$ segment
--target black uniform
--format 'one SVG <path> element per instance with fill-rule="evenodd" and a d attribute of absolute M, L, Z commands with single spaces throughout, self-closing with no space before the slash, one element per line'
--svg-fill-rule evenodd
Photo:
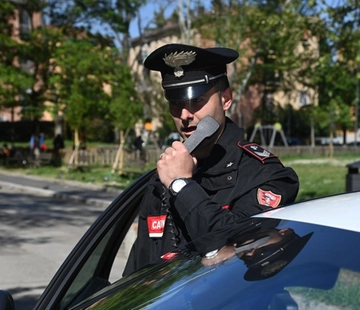
<path fill-rule="evenodd" d="M 211 154 L 204 162 L 200 163 L 192 181 L 185 186 L 176 197 L 172 197 L 163 187 L 157 175 L 151 180 L 144 196 L 141 206 L 138 237 L 131 251 L 124 275 L 128 274 L 140 268 L 164 255 L 205 234 L 233 225 L 235 222 L 267 209 L 290 203 L 294 201 L 298 192 L 299 184 L 298 177 L 292 168 L 284 167 L 277 157 L 256 144 L 244 140 L 244 131 L 233 123 L 230 119 L 227 118 L 225 130 L 215 146 Z M 166 218 L 163 234 L 157 229 Z"/>

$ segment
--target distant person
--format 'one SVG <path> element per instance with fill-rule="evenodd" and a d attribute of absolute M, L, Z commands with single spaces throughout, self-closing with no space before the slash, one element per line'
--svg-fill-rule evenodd
<path fill-rule="evenodd" d="M 5 143 L 4 143 L 1 149 L 0 156 L 1 160 L 2 158 L 3 165 L 6 165 L 8 162 L 8 160 L 11 155 L 11 151 L 7 144 Z"/>
<path fill-rule="evenodd" d="M 39 138 L 40 151 L 45 151 L 47 150 L 47 146 L 45 142 L 45 135 L 44 133 L 40 133 Z"/>
<path fill-rule="evenodd" d="M 34 134 L 32 134 L 29 141 L 29 147 L 32 151 L 34 149 L 35 145 L 35 141 L 36 137 L 35 139 L 36 135 Z"/>
<path fill-rule="evenodd" d="M 181 141 L 181 137 L 179 133 L 177 132 L 173 132 L 169 134 L 166 141 L 166 147 L 171 146 L 174 141 Z"/>
<path fill-rule="evenodd" d="M 140 159 L 145 161 L 146 158 L 145 153 L 144 146 L 144 142 L 141 136 L 140 135 L 136 137 L 133 144 L 135 149 L 136 154 L 136 158 L 140 158 Z"/>
<path fill-rule="evenodd" d="M 87 148 L 86 143 L 82 140 L 80 140 L 79 148 L 78 159 L 79 163 L 86 164 L 88 164 Z"/>
<path fill-rule="evenodd" d="M 31 158 L 35 159 L 36 161 L 39 157 L 40 153 L 40 142 L 39 137 L 37 134 L 33 134 L 30 139 L 29 143 L 30 147 L 30 154 Z"/>
<path fill-rule="evenodd" d="M 58 167 L 61 166 L 62 162 L 62 151 L 65 147 L 64 142 L 64 140 L 61 134 L 57 134 L 54 139 L 53 141 L 54 159 L 53 157 L 54 165 L 54 166 Z"/>
<path fill-rule="evenodd" d="M 58 150 L 64 149 L 64 140 L 61 134 L 57 134 L 54 139 L 53 142 L 53 146 L 54 150 L 60 151 Z"/>

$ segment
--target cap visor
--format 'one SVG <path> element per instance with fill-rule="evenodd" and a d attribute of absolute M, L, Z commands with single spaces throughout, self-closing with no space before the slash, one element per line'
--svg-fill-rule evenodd
<path fill-rule="evenodd" d="M 215 84 L 216 83 L 211 83 L 209 84 L 204 84 L 200 85 L 183 87 L 179 88 L 173 88 L 165 90 L 165 98 L 169 101 L 187 101 L 198 97 L 202 95 L 211 89 Z"/>

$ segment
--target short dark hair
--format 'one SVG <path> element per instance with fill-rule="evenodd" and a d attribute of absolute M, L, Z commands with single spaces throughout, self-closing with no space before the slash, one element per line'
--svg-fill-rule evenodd
<path fill-rule="evenodd" d="M 230 86 L 227 76 L 224 76 L 222 77 L 217 81 L 215 85 L 216 89 L 216 91 L 223 91 L 230 87 Z"/>

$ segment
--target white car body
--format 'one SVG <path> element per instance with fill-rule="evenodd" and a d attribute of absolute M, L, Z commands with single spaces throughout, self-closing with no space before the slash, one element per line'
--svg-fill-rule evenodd
<path fill-rule="evenodd" d="M 360 192 L 352 192 L 354 193 L 343 194 L 331 196 L 299 203 L 286 207 L 279 208 L 254 216 L 258 218 L 271 218 L 296 221 L 321 225 L 358 232 L 360 232 L 360 226 L 359 222 L 360 216 Z"/>

